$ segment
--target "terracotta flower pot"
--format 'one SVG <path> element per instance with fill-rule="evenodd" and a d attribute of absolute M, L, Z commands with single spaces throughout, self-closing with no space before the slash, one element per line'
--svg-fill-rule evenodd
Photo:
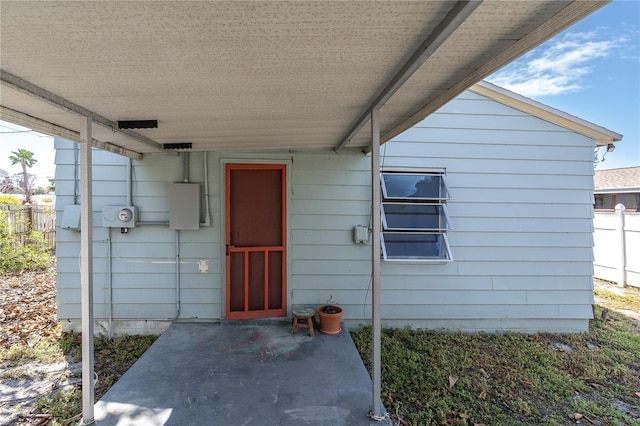
<path fill-rule="evenodd" d="M 341 330 L 341 321 L 343 313 L 342 308 L 336 305 L 321 305 L 317 310 L 320 320 L 320 330 L 322 333 L 332 335 L 339 334 Z"/>

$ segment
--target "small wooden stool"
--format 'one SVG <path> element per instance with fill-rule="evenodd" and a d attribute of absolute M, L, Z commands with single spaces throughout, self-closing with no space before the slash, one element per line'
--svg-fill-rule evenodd
<path fill-rule="evenodd" d="M 292 334 L 296 334 L 297 329 L 298 327 L 309 328 L 309 334 L 312 338 L 314 335 L 315 310 L 308 308 L 298 308 L 293 311 L 293 323 Z M 306 319 L 306 323 L 304 322 Z"/>

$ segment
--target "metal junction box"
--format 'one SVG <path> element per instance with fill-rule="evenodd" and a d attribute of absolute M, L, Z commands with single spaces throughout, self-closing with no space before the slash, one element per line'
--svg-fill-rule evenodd
<path fill-rule="evenodd" d="M 172 183 L 169 188 L 169 225 L 170 229 L 181 230 L 197 230 L 200 226 L 200 184 L 182 183 Z"/>
<path fill-rule="evenodd" d="M 61 224 L 61 228 L 67 230 L 80 231 L 81 225 L 81 206 L 77 204 L 72 204 L 64 207 L 62 219 Z"/>
<path fill-rule="evenodd" d="M 137 216 L 137 208 L 134 206 L 107 206 L 102 209 L 103 227 L 124 228 L 133 228 L 136 226 Z"/>

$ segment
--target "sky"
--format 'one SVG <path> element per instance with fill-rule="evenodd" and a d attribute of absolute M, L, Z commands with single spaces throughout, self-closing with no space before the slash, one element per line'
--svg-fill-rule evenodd
<path fill-rule="evenodd" d="M 636 166 L 640 166 L 640 0 L 615 0 L 487 78 L 492 83 L 623 135 L 622 141 L 615 143 L 616 149 L 602 158 L 605 149 L 600 149 L 597 169 L 607 169 Z"/>
<path fill-rule="evenodd" d="M 640 0 L 615 0 L 558 35 L 487 78 L 490 82 L 623 135 L 622 141 L 616 143 L 615 150 L 603 157 L 604 149 L 599 150 L 597 169 L 607 169 L 636 166 L 640 166 Z M 11 165 L 9 158 L 12 152 L 22 148 L 33 152 L 37 162 L 30 171 L 38 177 L 37 186 L 48 186 L 47 177 L 53 177 L 55 172 L 53 138 L 36 133 L 15 125 L 0 121 L 0 168 L 12 174 L 20 172 L 20 165 Z"/>
<path fill-rule="evenodd" d="M 42 187 L 46 188 L 49 185 L 48 178 L 54 178 L 55 172 L 55 156 L 53 137 L 34 132 L 29 129 L 8 122 L 0 121 L 0 168 L 11 175 L 22 172 L 20 164 L 12 165 L 9 159 L 13 152 L 21 149 L 25 149 L 34 153 L 34 157 L 37 161 L 32 168 L 28 169 L 28 172 L 37 176 L 35 187 Z"/>

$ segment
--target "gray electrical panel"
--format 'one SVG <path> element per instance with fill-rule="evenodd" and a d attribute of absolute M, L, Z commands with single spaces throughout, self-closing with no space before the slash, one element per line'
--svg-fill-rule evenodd
<path fill-rule="evenodd" d="M 183 230 L 195 230 L 200 228 L 200 184 L 182 183 L 172 183 L 169 188 L 169 225 L 170 229 Z"/>

